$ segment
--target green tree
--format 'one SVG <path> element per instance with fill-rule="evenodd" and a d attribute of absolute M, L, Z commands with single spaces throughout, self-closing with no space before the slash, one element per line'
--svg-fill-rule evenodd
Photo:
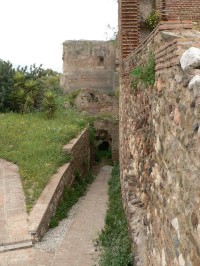
<path fill-rule="evenodd" d="M 59 73 L 50 69 L 43 69 L 41 64 L 38 68 L 35 64 L 34 64 L 29 67 L 27 66 L 23 67 L 19 66 L 16 70 L 13 68 L 11 63 L 0 60 L 0 112 L 10 111 L 23 113 L 41 109 L 43 104 L 44 106 L 43 100 L 49 104 L 49 117 L 51 114 L 51 109 L 54 110 L 53 103 L 53 98 L 55 98 L 55 94 L 61 94 L 61 90 L 59 86 Z M 45 93 L 51 91 L 55 93 L 53 94 Z"/>
<path fill-rule="evenodd" d="M 15 71 L 12 66 L 12 64 L 8 61 L 6 62 L 0 59 L 0 112 L 4 112 L 8 110 L 9 110 L 10 102 L 10 94 L 12 90 L 14 85 L 14 81 L 13 76 L 14 78 Z"/>

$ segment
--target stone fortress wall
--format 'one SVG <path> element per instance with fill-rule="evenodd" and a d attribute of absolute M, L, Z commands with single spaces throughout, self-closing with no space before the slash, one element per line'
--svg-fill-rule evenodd
<path fill-rule="evenodd" d="M 135 257 L 135 265 L 140 266 L 150 265 L 155 266 L 200 266 L 200 190 L 199 176 L 200 165 L 199 136 L 200 114 L 199 107 L 200 87 L 199 82 L 200 54 L 194 55 L 190 48 L 193 47 L 200 48 L 200 33 L 193 29 L 194 25 L 191 21 L 180 21 L 171 10 L 171 16 L 165 17 L 158 27 L 139 45 L 140 33 L 139 1 L 121 0 L 119 12 L 120 22 L 120 112 L 120 157 L 121 177 L 123 200 L 129 224 L 130 233 L 133 241 L 133 250 Z M 155 83 L 153 88 L 145 88 L 141 83 L 138 89 L 134 90 L 131 84 L 132 80 L 130 73 L 135 67 L 146 65 L 150 52 L 155 56 Z M 185 67 L 183 63 L 185 55 L 191 54 L 199 62 Z M 159 1 L 164 15 L 165 7 L 172 5 L 181 7 L 178 1 Z M 196 6 L 196 0 L 188 2 L 182 1 L 182 12 Z M 130 34 L 127 34 L 128 25 L 131 20 L 131 15 L 134 22 Z M 196 12 L 195 19 L 200 21 L 200 13 Z M 135 40 L 131 45 L 128 44 Z"/>
<path fill-rule="evenodd" d="M 63 44 L 63 73 L 61 77 L 60 83 L 66 93 L 76 89 L 89 88 L 96 89 L 109 92 L 113 91 L 118 84 L 117 65 L 118 64 L 117 59 L 116 47 L 113 41 L 98 41 L 81 40 L 77 41 L 65 41 Z"/>

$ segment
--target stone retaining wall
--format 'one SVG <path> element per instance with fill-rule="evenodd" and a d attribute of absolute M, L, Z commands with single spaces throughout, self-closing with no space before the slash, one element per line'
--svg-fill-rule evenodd
<path fill-rule="evenodd" d="M 71 162 L 66 164 L 58 169 L 58 171 L 51 179 L 40 196 L 29 217 L 29 232 L 32 236 L 33 241 L 38 241 L 44 234 L 48 230 L 48 226 L 51 218 L 54 214 L 57 206 L 62 196 L 65 186 L 70 186 L 73 182 L 75 178 L 75 174 L 77 171 L 83 176 L 87 174 L 89 170 L 90 164 L 90 149 L 89 130 L 85 129 L 78 137 L 74 139 L 62 149 L 67 153 L 71 155 Z"/>
<path fill-rule="evenodd" d="M 120 94 L 120 157 L 122 190 L 123 200 L 129 223 L 130 232 L 133 240 L 133 248 L 135 256 L 135 265 L 168 266 L 200 265 L 200 189 L 199 180 L 200 160 L 199 137 L 200 113 L 199 94 L 194 94 L 188 87 L 191 75 L 183 71 L 180 65 L 180 57 L 184 51 L 192 46 L 199 47 L 200 34 L 191 30 L 191 23 L 170 22 L 161 24 L 140 47 L 123 61 Z M 142 85 L 135 91 L 131 86 L 130 71 L 137 66 L 144 65 L 147 60 L 150 51 L 154 54 L 156 61 L 156 81 L 154 87 L 145 89 Z"/>

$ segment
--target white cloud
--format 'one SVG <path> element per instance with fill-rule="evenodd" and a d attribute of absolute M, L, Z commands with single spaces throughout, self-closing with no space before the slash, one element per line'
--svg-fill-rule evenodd
<path fill-rule="evenodd" d="M 44 67 L 49 67 L 61 71 L 62 67 L 62 44 L 65 40 L 74 39 L 88 39 L 101 40 L 105 39 L 106 25 L 111 25 L 117 28 L 117 5 L 116 0 L 43 0 L 0 0 L 0 23 L 1 27 L 0 34 L 0 58 L 4 60 L 8 60 L 16 64 L 30 64 L 34 63 L 38 64 L 42 63 Z"/>

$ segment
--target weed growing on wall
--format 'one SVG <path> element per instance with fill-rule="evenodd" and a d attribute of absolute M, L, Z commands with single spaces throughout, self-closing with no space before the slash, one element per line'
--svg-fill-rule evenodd
<path fill-rule="evenodd" d="M 149 28 L 151 30 L 153 30 L 158 24 L 161 20 L 161 16 L 159 12 L 155 10 L 153 10 L 148 16 L 145 22 L 145 23 L 148 29 Z"/>
<path fill-rule="evenodd" d="M 140 85 L 144 85 L 145 87 L 146 88 L 150 86 L 152 87 L 154 85 L 155 79 L 155 61 L 154 57 L 151 52 L 148 56 L 148 59 L 145 65 L 136 67 L 132 70 L 131 74 L 132 80 L 132 88 L 136 90 L 140 88 L 139 87 Z"/>
<path fill-rule="evenodd" d="M 119 168 L 117 164 L 113 169 L 111 178 L 109 181 L 109 199 L 108 208 L 105 220 L 105 226 L 98 238 L 97 242 L 100 247 L 101 252 L 99 264 L 101 266 L 110 266 L 108 265 L 117 266 L 129 266 L 133 265 L 133 256 L 131 252 L 131 243 L 128 234 L 128 227 L 122 203 L 121 192 Z"/>

